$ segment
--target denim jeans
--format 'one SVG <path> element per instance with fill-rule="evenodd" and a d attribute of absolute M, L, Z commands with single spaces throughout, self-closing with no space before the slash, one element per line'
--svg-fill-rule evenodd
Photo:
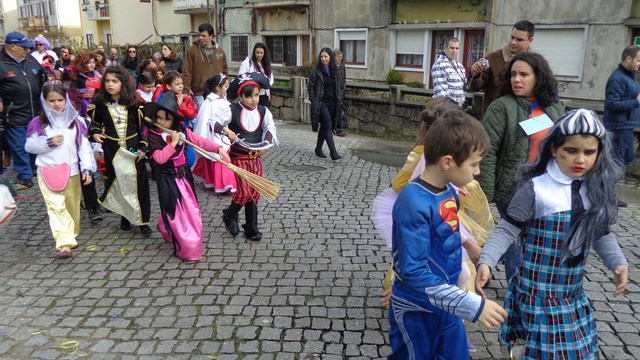
<path fill-rule="evenodd" d="M 32 167 L 33 162 L 31 158 L 32 156 L 35 161 L 35 155 L 27 153 L 25 149 L 26 137 L 26 127 L 20 127 L 16 128 L 8 127 L 5 130 L 6 137 L 11 153 L 14 168 L 18 174 L 18 178 L 23 180 L 32 179 L 33 176 Z"/>
<path fill-rule="evenodd" d="M 198 109 L 199 110 L 201 106 L 204 101 L 204 97 L 202 96 L 195 95 L 193 98 L 194 101 Z"/>

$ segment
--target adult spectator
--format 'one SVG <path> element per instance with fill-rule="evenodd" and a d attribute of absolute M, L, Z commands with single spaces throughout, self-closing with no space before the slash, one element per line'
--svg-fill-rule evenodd
<path fill-rule="evenodd" d="M 251 72 L 258 72 L 264 74 L 269 80 L 269 84 L 273 86 L 274 79 L 270 62 L 270 57 L 268 49 L 264 43 L 258 42 L 253 47 L 252 55 L 247 57 L 241 64 L 238 73 L 238 75 Z M 270 106 L 270 89 L 260 89 L 259 94 L 259 104 L 269 108 Z"/>
<path fill-rule="evenodd" d="M 529 51 L 534 38 L 534 34 L 535 28 L 534 24 L 526 20 L 522 20 L 515 23 L 512 29 L 510 39 L 506 46 L 487 55 L 472 65 L 470 71 L 472 78 L 469 91 L 477 91 L 484 90 L 484 96 L 482 110 L 483 117 L 489 105 L 500 96 L 500 75 L 506 68 L 508 63 L 513 56 L 517 54 Z"/>
<path fill-rule="evenodd" d="M 161 43 L 161 52 L 166 70 L 173 70 L 177 71 L 182 74 L 183 70 L 183 60 L 177 56 L 176 48 L 172 44 L 166 43 Z"/>
<path fill-rule="evenodd" d="M 334 49 L 336 65 L 337 65 L 336 77 L 338 82 L 338 112 L 336 124 L 336 135 L 342 137 L 346 136 L 348 134 L 344 131 L 348 126 L 347 114 L 344 102 L 345 97 L 346 93 L 346 68 L 343 62 L 343 52 L 339 49 Z"/>
<path fill-rule="evenodd" d="M 98 51 L 102 51 L 104 54 L 105 50 L 104 45 L 102 44 L 100 44 L 98 45 L 96 50 Z"/>
<path fill-rule="evenodd" d="M 516 55 L 508 62 L 506 71 L 502 72 L 500 97 L 490 104 L 484 116 L 483 125 L 491 139 L 491 147 L 480 165 L 480 174 L 477 178 L 490 203 L 494 201 L 501 217 L 505 216 L 507 208 L 516 189 L 516 175 L 521 164 L 532 162 L 537 157 L 541 143 L 555 121 L 563 112 L 563 107 L 559 100 L 557 82 L 546 60 L 539 53 L 525 52 Z M 520 251 L 516 245 L 512 245 L 503 256 L 507 280 L 513 276 L 520 262 Z M 538 124 L 535 126 L 525 126 L 528 124 Z"/>
<path fill-rule="evenodd" d="M 37 49 L 30 54 L 41 64 L 45 55 L 49 55 L 53 57 L 56 62 L 58 59 L 58 55 L 53 51 L 51 46 L 47 39 L 43 35 L 38 35 L 34 40 L 35 45 Z"/>
<path fill-rule="evenodd" d="M 55 62 L 54 67 L 58 71 L 62 72 L 69 66 L 71 66 L 72 60 L 71 48 L 66 46 L 62 46 L 60 50 L 60 58 Z"/>
<path fill-rule="evenodd" d="M 40 113 L 41 106 L 40 97 L 41 88 L 46 79 L 46 75 L 42 67 L 33 57 L 29 56 L 29 52 L 35 45 L 27 39 L 25 35 L 19 32 L 11 32 L 6 35 L 4 48 L 0 51 L 0 109 L 5 133 L 13 161 L 14 168 L 18 174 L 15 186 L 18 190 L 33 187 L 32 177 L 34 176 L 30 155 L 25 151 L 26 133 L 26 128 L 29 122 Z"/>
<path fill-rule="evenodd" d="M 460 48 L 460 41 L 456 38 L 449 38 L 443 53 L 438 54 L 434 63 L 431 69 L 431 75 L 433 80 L 434 92 L 433 98 L 442 97 L 448 97 L 453 99 L 461 106 L 464 104 L 466 91 L 465 87 L 466 81 L 466 71 L 463 65 L 457 61 Z"/>
<path fill-rule="evenodd" d="M 315 156 L 322 158 L 327 158 L 322 149 L 325 141 L 330 151 L 330 156 L 333 161 L 338 160 L 343 157 L 337 152 L 333 136 L 333 132 L 338 111 L 338 84 L 336 78 L 337 67 L 335 61 L 335 56 L 332 49 L 324 48 L 319 53 L 317 65 L 313 70 L 309 78 L 308 89 L 309 99 L 311 103 L 311 118 L 312 130 L 318 132 L 317 143 L 315 149 Z"/>
<path fill-rule="evenodd" d="M 127 54 L 121 65 L 130 71 L 134 79 L 135 79 L 135 72 L 140 62 L 137 52 L 137 48 L 134 46 L 129 46 L 127 50 Z"/>
<path fill-rule="evenodd" d="M 213 39 L 214 30 L 212 25 L 208 23 L 203 23 L 198 28 L 199 36 L 199 40 L 194 42 L 191 47 L 187 50 L 184 61 L 184 70 L 183 74 L 184 88 L 183 93 L 188 94 L 191 90 L 194 95 L 194 100 L 199 108 L 204 99 L 203 94 L 205 81 L 218 73 L 228 74 L 228 68 L 226 54 Z"/>
<path fill-rule="evenodd" d="M 623 50 L 620 62 L 607 81 L 605 91 L 604 122 L 605 128 L 613 134 L 613 143 L 614 157 L 622 163 L 626 165 L 634 160 L 634 128 L 640 127 L 640 88 L 635 77 L 640 67 L 640 47 L 632 45 Z M 623 207 L 627 206 L 626 202 L 619 201 L 618 206 Z"/>
<path fill-rule="evenodd" d="M 107 58 L 111 63 L 111 65 L 121 65 L 123 61 L 122 57 L 119 54 L 117 49 L 115 48 L 111 48 L 109 54 Z"/>

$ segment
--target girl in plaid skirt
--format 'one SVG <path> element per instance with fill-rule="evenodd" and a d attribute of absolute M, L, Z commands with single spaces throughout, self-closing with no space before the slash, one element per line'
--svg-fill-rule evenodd
<path fill-rule="evenodd" d="M 610 227 L 616 220 L 616 181 L 621 174 L 621 166 L 611 157 L 611 138 L 594 112 L 582 109 L 569 111 L 557 121 L 541 145 L 539 158 L 521 169 L 522 181 L 507 210 L 507 214 L 496 227 L 484 247 L 479 261 L 476 283 L 477 291 L 484 296 L 482 289 L 499 259 L 513 241 L 518 240 L 522 247 L 522 261 L 516 274 L 510 279 L 505 302 L 508 317 L 499 330 L 500 343 L 512 349 L 512 358 L 535 359 L 595 359 L 598 355 L 597 332 L 593 310 L 583 288 L 585 262 L 591 248 L 597 252 L 605 264 L 614 274 L 615 296 L 620 295 L 626 287 L 629 269 L 625 258 Z M 524 346 L 513 347 L 518 339 Z"/>

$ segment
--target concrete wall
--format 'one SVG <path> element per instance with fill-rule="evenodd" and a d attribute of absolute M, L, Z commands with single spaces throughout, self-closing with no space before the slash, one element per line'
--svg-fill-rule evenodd
<path fill-rule="evenodd" d="M 161 36 L 174 36 L 176 42 L 179 41 L 178 35 L 188 35 L 191 30 L 191 16 L 187 14 L 176 14 L 173 12 L 174 6 L 172 1 L 155 1 L 154 8 L 155 6 L 155 24 L 159 35 L 154 41 L 161 42 Z"/>
<path fill-rule="evenodd" d="M 319 50 L 323 47 L 335 48 L 338 44 L 335 44 L 334 29 L 347 28 L 368 28 L 367 51 L 367 67 L 363 69 L 347 66 L 347 78 L 357 80 L 361 79 L 383 81 L 386 73 L 389 69 L 389 33 L 388 26 L 391 21 L 391 0 L 366 0 L 354 1 L 332 0 L 315 1 L 313 12 L 315 35 L 314 48 L 312 52 L 312 58 L 317 59 Z"/>
<path fill-rule="evenodd" d="M 478 5 L 472 5 L 470 0 L 449 0 L 445 2 L 441 0 L 397 0 L 396 5 L 394 23 L 399 23 L 404 20 L 411 24 L 416 22 L 423 23 L 427 21 L 434 24 L 438 20 L 446 23 L 448 18 L 454 21 L 466 21 L 470 22 L 481 21 L 485 19 L 488 0 L 481 0 Z"/>
<path fill-rule="evenodd" d="M 496 25 L 490 25 L 488 51 L 502 47 L 508 41 L 513 23 L 522 19 L 531 19 L 537 26 L 565 24 L 589 24 L 585 61 L 582 82 L 567 82 L 565 87 L 562 91 L 561 96 L 585 100 L 604 100 L 604 91 L 606 82 L 610 74 L 620 61 L 622 50 L 629 44 L 631 36 L 631 29 L 622 22 L 631 15 L 633 2 L 628 0 L 615 0 L 605 1 L 585 0 L 563 1 L 546 0 L 519 2 L 508 0 L 494 0 L 492 15 L 492 22 Z M 532 46 L 535 51 L 535 37 Z"/>
<path fill-rule="evenodd" d="M 4 26 L 5 34 L 10 32 L 19 30 L 18 18 L 17 1 L 15 0 L 1 0 L 3 5 L 4 17 Z"/>

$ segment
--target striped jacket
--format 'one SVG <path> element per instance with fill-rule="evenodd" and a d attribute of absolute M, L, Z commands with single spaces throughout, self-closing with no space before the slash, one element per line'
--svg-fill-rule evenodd
<path fill-rule="evenodd" d="M 448 59 L 445 54 L 438 54 L 431 70 L 431 74 L 434 88 L 434 98 L 447 96 L 453 99 L 461 105 L 465 102 L 465 96 L 464 85 L 466 82 L 466 71 L 463 65 L 456 61 Z"/>

